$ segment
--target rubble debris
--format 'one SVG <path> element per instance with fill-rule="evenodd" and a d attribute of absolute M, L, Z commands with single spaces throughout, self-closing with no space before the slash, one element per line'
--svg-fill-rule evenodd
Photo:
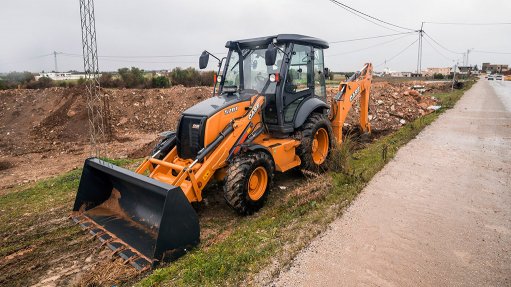
<path fill-rule="evenodd" d="M 380 82 L 373 82 L 371 89 L 371 98 L 369 106 L 369 116 L 372 129 L 378 131 L 391 131 L 396 130 L 406 122 L 410 122 L 422 116 L 435 111 L 428 108 L 438 106 L 438 99 L 428 95 L 434 93 L 446 92 L 450 90 L 450 83 L 425 83 L 417 81 L 417 82 L 396 83 Z M 352 111 L 348 114 L 346 126 L 354 127 L 358 125 L 359 119 L 359 108 L 356 103 Z M 337 91 L 337 87 L 328 88 L 328 95 L 333 96 Z M 421 94 L 418 87 L 424 87 L 424 92 Z M 417 86 L 417 90 L 412 88 Z"/>

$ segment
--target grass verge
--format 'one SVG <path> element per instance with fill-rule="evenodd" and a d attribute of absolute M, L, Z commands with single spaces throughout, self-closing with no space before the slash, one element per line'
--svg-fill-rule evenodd
<path fill-rule="evenodd" d="M 326 228 L 328 223 L 334 220 L 357 195 L 369 181 L 397 152 L 399 148 L 414 138 L 425 127 L 434 121 L 443 111 L 454 106 L 456 102 L 474 82 L 466 82 L 464 89 L 442 94 L 435 94 L 442 104 L 443 108 L 407 124 L 397 131 L 370 144 L 365 148 L 354 153 L 343 166 L 349 167 L 342 172 L 332 172 L 310 181 L 292 194 L 271 196 L 269 205 L 253 217 L 242 218 L 233 232 L 223 241 L 205 250 L 198 248 L 179 260 L 162 268 L 154 270 L 151 274 L 139 282 L 139 286 L 169 285 L 174 286 L 197 286 L 236 285 L 243 281 L 245 285 L 266 285 L 281 267 L 289 262 L 299 250 L 309 243 L 314 237 Z M 262 277 L 255 274 L 261 271 L 265 273 Z"/>

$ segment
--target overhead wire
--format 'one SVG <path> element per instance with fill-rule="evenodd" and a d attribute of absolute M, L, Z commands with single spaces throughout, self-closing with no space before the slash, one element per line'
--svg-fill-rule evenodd
<path fill-rule="evenodd" d="M 423 22 L 429 24 L 448 25 L 458 25 L 477 26 L 482 26 L 501 25 L 511 25 L 511 22 L 502 22 L 484 23 L 478 23 L 460 22 L 425 22 L 427 21 Z"/>
<path fill-rule="evenodd" d="M 412 43 L 407 46 L 402 50 L 390 58 L 391 59 L 386 60 L 380 64 L 376 65 L 375 68 L 385 64 L 391 61 L 403 53 L 416 43 L 419 39 L 417 39 L 412 42 Z"/>
<path fill-rule="evenodd" d="M 390 37 L 399 35 L 417 33 L 414 31 L 410 31 L 412 32 L 405 32 L 390 34 L 375 36 L 366 37 L 360 38 L 349 39 L 345 40 L 333 41 L 329 42 L 330 45 L 333 44 L 349 42 L 365 40 L 381 38 Z"/>
<path fill-rule="evenodd" d="M 478 50 L 475 49 L 471 51 L 474 52 L 481 53 L 492 54 L 511 54 L 511 52 L 502 52 L 488 51 Z"/>
<path fill-rule="evenodd" d="M 6 62 L 0 63 L 1 64 L 5 65 L 19 63 L 25 62 L 29 61 L 46 57 L 55 55 L 52 53 L 50 54 L 41 55 L 37 56 L 31 57 L 24 59 L 11 62 Z"/>
<path fill-rule="evenodd" d="M 441 56 L 449 61 L 450 61 L 454 60 L 446 56 L 442 53 L 435 47 L 434 46 L 427 38 L 423 38 L 430 47 Z"/>
<path fill-rule="evenodd" d="M 438 42 L 438 41 L 431 37 L 428 33 L 424 32 L 425 35 L 440 47 L 445 50 L 452 53 L 457 54 L 464 54 L 461 52 L 457 52 L 447 48 L 443 45 Z"/>
<path fill-rule="evenodd" d="M 116 59 L 104 58 L 103 61 L 120 62 L 142 63 L 148 63 L 165 64 L 187 63 L 191 64 L 196 62 L 186 61 L 144 61 L 132 60 L 120 59 Z M 65 53 L 61 53 L 61 55 L 69 57 L 74 57 L 78 58 L 82 56 L 81 55 L 75 54 Z M 100 57 L 102 56 L 97 56 Z"/>
<path fill-rule="evenodd" d="M 390 43 L 412 35 L 408 34 L 388 41 L 378 43 L 374 45 L 369 46 L 365 48 L 358 49 L 345 52 L 338 53 L 329 55 L 328 54 L 325 56 L 329 57 L 332 57 L 349 54 L 354 53 L 361 51 L 362 51 L 376 47 L 380 47 Z"/>
<path fill-rule="evenodd" d="M 351 13 L 365 20 L 384 28 L 398 32 L 400 32 L 399 31 L 382 25 L 368 19 L 369 18 L 384 24 L 398 28 L 411 31 L 416 31 L 416 29 L 413 29 L 394 24 L 380 19 L 360 11 L 347 5 L 336 0 L 327 0 L 333 3 Z M 366 19 L 363 16 L 367 17 Z"/>

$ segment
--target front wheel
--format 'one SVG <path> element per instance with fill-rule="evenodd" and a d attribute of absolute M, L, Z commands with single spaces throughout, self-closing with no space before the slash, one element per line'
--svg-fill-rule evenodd
<path fill-rule="evenodd" d="M 326 169 L 327 165 L 327 160 L 330 154 L 330 151 L 333 145 L 333 134 L 331 124 L 326 115 L 318 113 L 312 113 L 297 133 L 296 136 L 301 142 L 297 149 L 297 153 L 301 160 L 301 168 L 310 171 L 317 172 Z"/>
<path fill-rule="evenodd" d="M 237 212 L 242 215 L 247 215 L 252 214 L 261 208 L 266 200 L 270 190 L 273 178 L 274 166 L 272 158 L 264 152 L 255 152 L 242 155 L 234 159 L 233 163 L 229 166 L 224 186 L 224 197 L 228 205 L 232 207 Z"/>

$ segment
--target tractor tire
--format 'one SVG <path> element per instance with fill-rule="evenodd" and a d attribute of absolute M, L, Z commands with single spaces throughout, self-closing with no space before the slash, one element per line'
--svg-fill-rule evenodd
<path fill-rule="evenodd" d="M 154 155 L 158 152 L 159 152 L 154 158 L 159 160 L 163 160 L 168 153 L 173 149 L 176 144 L 176 133 L 174 132 L 167 132 L 164 136 L 153 149 L 149 155 L 150 156 L 152 157 Z"/>
<path fill-rule="evenodd" d="M 312 113 L 309 117 L 296 133 L 294 137 L 302 143 L 297 147 L 296 152 L 301 161 L 300 169 L 312 172 L 320 172 L 326 170 L 328 165 L 328 161 L 332 147 L 334 146 L 333 133 L 331 123 L 326 115 L 318 113 Z"/>
<path fill-rule="evenodd" d="M 268 196 L 272 184 L 274 168 L 273 158 L 265 152 L 254 152 L 237 156 L 228 168 L 224 186 L 224 197 L 228 205 L 234 209 L 239 215 L 249 215 L 259 210 L 264 204 Z"/>

